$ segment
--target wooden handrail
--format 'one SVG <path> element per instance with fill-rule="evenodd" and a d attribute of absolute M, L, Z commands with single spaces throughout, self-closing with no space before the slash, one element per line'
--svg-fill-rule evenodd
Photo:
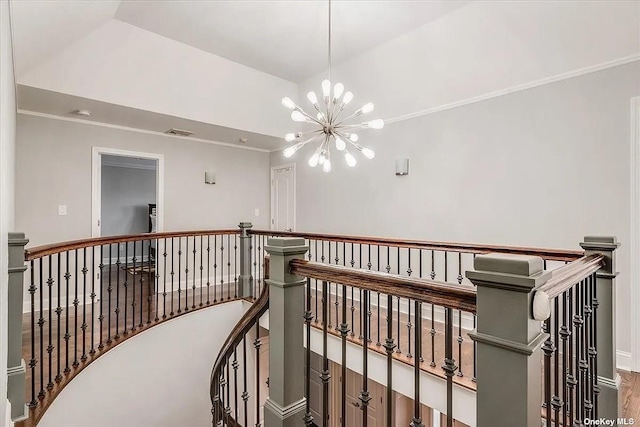
<path fill-rule="evenodd" d="M 430 250 L 479 254 L 492 253 L 504 253 L 539 256 L 546 260 L 559 261 L 573 261 L 583 256 L 585 252 L 577 250 L 569 250 L 511 246 L 474 244 L 450 242 L 426 241 L 403 239 L 370 237 L 315 233 L 289 232 L 269 230 L 250 230 L 249 234 L 284 237 L 299 237 L 310 239 L 362 244 L 400 247 Z"/>
<path fill-rule="evenodd" d="M 600 269 L 605 264 L 605 257 L 601 254 L 593 254 L 581 258 L 557 269 L 552 271 L 552 277 L 545 283 L 535 290 L 533 305 L 533 318 L 537 320 L 545 320 L 551 315 L 550 301 L 562 294 L 574 286 Z"/>
<path fill-rule="evenodd" d="M 210 381 L 210 396 L 212 404 L 215 405 L 214 396 L 218 387 L 217 380 L 219 376 L 219 371 L 222 367 L 225 360 L 232 354 L 234 349 L 242 340 L 251 328 L 257 323 L 260 318 L 269 308 L 269 286 L 264 286 L 260 296 L 243 315 L 226 339 L 217 357 L 212 370 Z"/>
<path fill-rule="evenodd" d="M 455 284 L 403 276 L 381 272 L 359 269 L 336 265 L 331 265 L 303 260 L 292 260 L 289 265 L 291 273 L 297 275 L 338 284 L 347 285 L 384 294 L 442 306 L 474 313 L 476 312 L 476 289 L 471 286 Z"/>
<path fill-rule="evenodd" d="M 25 259 L 29 261 L 53 254 L 90 247 L 144 240 L 157 240 L 166 238 L 216 235 L 239 234 L 240 229 L 224 229 L 222 230 L 207 230 L 185 231 L 132 234 L 134 235 L 110 236 L 82 239 L 38 246 L 33 248 L 29 248 L 25 250 Z"/>

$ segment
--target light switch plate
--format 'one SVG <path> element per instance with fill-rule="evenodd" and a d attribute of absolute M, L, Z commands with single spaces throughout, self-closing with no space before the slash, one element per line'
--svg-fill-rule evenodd
<path fill-rule="evenodd" d="M 67 215 L 67 206 L 65 205 L 59 205 L 58 208 L 58 215 L 63 216 Z"/>

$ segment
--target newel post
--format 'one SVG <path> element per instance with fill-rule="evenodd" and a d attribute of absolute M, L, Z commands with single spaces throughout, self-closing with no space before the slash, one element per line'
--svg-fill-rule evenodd
<path fill-rule="evenodd" d="M 239 282 L 240 296 L 244 298 L 254 297 L 253 284 L 253 278 L 251 272 L 251 256 L 252 252 L 251 237 L 248 232 L 253 226 L 251 222 L 242 222 L 238 225 L 240 229 L 240 269 Z"/>
<path fill-rule="evenodd" d="M 542 387 L 541 372 L 541 347 L 549 334 L 541 332 L 541 322 L 532 318 L 532 305 L 534 290 L 550 279 L 550 273 L 543 271 L 543 261 L 540 257 L 498 254 L 477 255 L 474 262 L 475 271 L 469 271 L 465 274 L 477 287 L 477 328 L 469 335 L 477 344 L 477 427 L 492 427 L 506 424 L 521 427 L 539 427 L 541 422 Z"/>
<path fill-rule="evenodd" d="M 598 373 L 598 416 L 608 419 L 617 419 L 621 413 L 619 394 L 621 379 L 616 369 L 616 304 L 615 279 L 618 274 L 616 268 L 615 250 L 620 246 L 615 237 L 603 236 L 587 236 L 580 245 L 585 251 L 585 255 L 600 254 L 605 255 L 605 264 L 596 273 L 596 296 L 593 303 L 596 319 L 597 352 L 596 356 Z"/>
<path fill-rule="evenodd" d="M 28 409 L 25 403 L 25 380 L 26 366 L 22 356 L 22 321 L 24 274 L 27 269 L 25 262 L 25 247 L 28 242 L 23 233 L 9 233 L 8 240 L 8 333 L 7 366 L 8 377 L 7 386 L 7 396 L 11 404 L 11 419 L 15 422 L 28 417 Z"/>
<path fill-rule="evenodd" d="M 304 279 L 290 273 L 289 262 L 294 259 L 303 259 L 308 249 L 303 238 L 270 238 L 265 249 L 270 256 L 270 278 L 265 281 L 269 288 L 269 396 L 264 405 L 265 427 L 288 427 L 301 426 L 305 408 L 304 387 L 305 370 L 304 365 L 303 321 L 304 309 Z"/>

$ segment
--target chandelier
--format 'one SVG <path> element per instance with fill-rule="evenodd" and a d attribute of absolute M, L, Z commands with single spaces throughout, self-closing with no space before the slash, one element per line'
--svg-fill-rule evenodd
<path fill-rule="evenodd" d="M 366 121 L 359 123 L 347 123 L 373 111 L 374 103 L 367 103 L 346 117 L 340 117 L 346 107 L 354 99 L 351 91 L 344 91 L 344 85 L 340 83 L 335 84 L 332 91 L 331 78 L 331 0 L 329 0 L 328 41 L 329 78 L 322 81 L 322 106 L 315 92 L 311 91 L 306 95 L 315 110 L 314 115 L 308 113 L 298 106 L 288 97 L 282 98 L 282 105 L 291 110 L 291 117 L 293 121 L 313 125 L 315 129 L 303 132 L 285 134 L 285 140 L 290 143 L 295 142 L 294 144 L 284 149 L 283 154 L 286 158 L 290 158 L 301 148 L 312 141 L 320 143 L 308 161 L 309 166 L 314 167 L 321 165 L 324 172 L 331 172 L 331 164 L 330 148 L 333 143 L 337 151 L 343 153 L 348 166 L 355 167 L 357 160 L 347 148 L 347 143 L 369 159 L 376 157 L 373 150 L 363 147 L 358 143 L 359 137 L 356 131 L 369 128 L 374 129 L 383 129 L 384 121 L 380 119 Z"/>

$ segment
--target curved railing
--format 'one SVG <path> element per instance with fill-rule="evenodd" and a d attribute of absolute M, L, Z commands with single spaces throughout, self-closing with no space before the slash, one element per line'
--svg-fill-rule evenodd
<path fill-rule="evenodd" d="M 218 355 L 211 374 L 210 391 L 212 406 L 213 423 L 217 426 L 220 421 L 229 426 L 240 426 L 239 419 L 244 419 L 244 426 L 249 426 L 249 420 L 252 416 L 248 404 L 249 395 L 247 353 L 247 335 L 252 328 L 256 328 L 253 345 L 258 349 L 260 344 L 259 320 L 269 308 L 269 287 L 265 286 L 257 300 L 242 317 L 230 333 Z M 260 396 L 259 387 L 255 399 L 257 406 L 255 414 L 259 413 Z M 256 357 L 256 378 L 260 375 L 259 357 Z M 243 405 L 238 405 L 238 394 L 240 387 L 242 391 Z M 240 364 L 238 360 L 238 348 L 242 344 L 242 359 Z M 241 383 L 238 378 L 238 372 L 240 365 L 242 366 Z M 230 396 L 235 396 L 232 403 Z M 234 391 L 230 392 L 233 384 Z"/>
<path fill-rule="evenodd" d="M 27 361 L 26 384 L 26 400 L 30 410 L 29 419 L 21 422 L 22 426 L 35 426 L 56 397 L 75 376 L 95 360 L 122 342 L 154 326 L 200 309 L 242 298 L 242 291 L 239 286 L 239 247 L 240 229 L 222 229 L 139 234 L 86 239 L 27 248 L 24 257 L 27 262 L 25 302 L 23 320 L 23 358 Z"/>

